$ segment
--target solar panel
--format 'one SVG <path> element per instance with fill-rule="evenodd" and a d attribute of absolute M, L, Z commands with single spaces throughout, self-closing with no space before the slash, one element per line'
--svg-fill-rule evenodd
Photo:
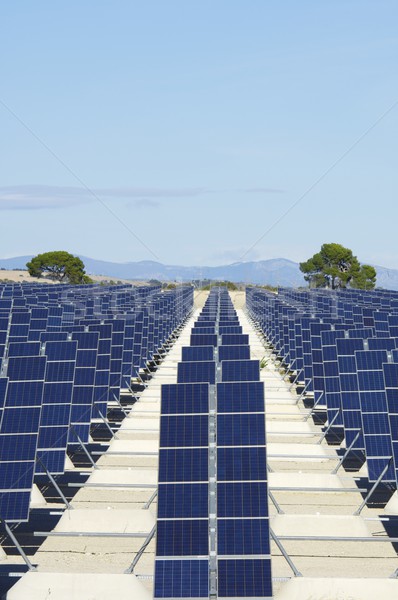
<path fill-rule="evenodd" d="M 68 439 L 69 444 L 79 444 L 77 436 L 86 444 L 89 439 L 89 435 L 92 412 L 96 374 L 97 355 L 99 339 L 99 332 L 74 332 L 71 339 L 78 342 L 77 350 L 73 389 L 71 416 L 71 427 Z"/>
<path fill-rule="evenodd" d="M 226 334 L 222 335 L 222 344 L 223 346 L 234 345 L 245 345 L 245 346 L 249 345 L 249 336 L 246 334 Z"/>
<path fill-rule="evenodd" d="M 391 441 L 393 453 L 393 462 L 395 473 L 395 480 L 398 485 L 398 362 L 383 364 L 383 370 L 387 407 L 390 429 Z"/>
<path fill-rule="evenodd" d="M 261 382 L 234 382 L 232 383 L 219 383 L 217 386 L 217 406 L 218 414 L 234 412 L 264 412 L 264 384 Z"/>
<path fill-rule="evenodd" d="M 385 389 L 385 383 L 383 371 L 383 363 L 387 363 L 387 350 L 367 350 L 355 352 L 363 433 L 368 470 L 368 481 L 376 481 L 390 463 L 389 469 L 383 476 L 383 481 L 395 481 L 395 474 L 392 459 L 393 454 L 390 427 Z"/>
<path fill-rule="evenodd" d="M 162 385 L 161 398 L 161 415 L 172 414 L 195 413 L 209 413 L 209 385 L 206 383 L 196 383 L 194 384 L 166 384 Z"/>
<path fill-rule="evenodd" d="M 28 519 L 30 496 L 33 483 L 35 461 L 42 401 L 46 363 L 46 357 L 42 356 L 36 357 L 9 357 L 6 374 L 8 379 L 0 429 L 0 443 L 3 451 L 0 455 L 0 518 L 12 522 L 24 521 Z M 4 396 L 5 382 L 2 386 Z"/>
<path fill-rule="evenodd" d="M 230 361 L 226 360 L 221 363 L 222 375 L 222 381 L 225 382 L 240 381 L 238 382 L 247 381 L 259 381 L 260 377 L 260 364 L 258 360 L 232 360 Z"/>
<path fill-rule="evenodd" d="M 207 334 L 208 335 L 202 334 L 204 335 L 191 335 L 191 341 L 190 339 L 191 346 L 217 346 L 218 340 L 218 336 L 214 334 L 215 335 Z"/>
<path fill-rule="evenodd" d="M 234 578 L 242 566 L 248 569 L 249 562 L 243 560 L 246 555 L 257 561 L 250 567 L 256 572 L 255 582 L 248 575 L 246 584 L 239 588 L 243 596 L 260 589 L 272 593 L 269 539 L 264 401 L 264 386 L 259 380 L 259 361 L 251 361 L 247 335 L 242 335 L 238 320 L 228 318 L 233 312 L 227 291 L 213 288 L 198 323 L 216 323 L 216 329 L 223 336 L 204 334 L 205 326 L 195 325 L 190 347 L 182 350 L 183 361 L 178 366 L 178 385 L 162 385 L 160 430 L 157 545 L 155 567 L 154 598 L 201 597 L 235 595 L 225 579 L 225 573 L 231 568 Z M 218 558 L 209 553 L 210 545 L 216 547 L 214 534 L 218 541 Z M 217 359 L 222 361 L 219 371 L 213 361 L 215 346 Z M 216 385 L 216 378 L 226 380 Z M 262 583 L 257 579 L 261 569 Z"/>
<path fill-rule="evenodd" d="M 71 415 L 71 408 L 77 349 L 77 342 L 69 341 L 46 342 L 44 352 L 47 360 L 43 398 L 43 403 L 40 421 L 37 455 L 39 461 L 36 467 L 36 473 L 42 473 L 47 469 L 50 473 L 59 474 L 64 473 L 66 451 Z"/>
<path fill-rule="evenodd" d="M 209 593 L 208 576 L 208 560 L 189 560 L 156 560 L 155 565 L 154 598 L 208 598 Z"/>
<path fill-rule="evenodd" d="M 264 599 L 272 597 L 272 589 L 271 566 L 270 560 L 258 559 L 223 559 L 218 561 L 218 597 L 221 598 L 233 597 L 237 598 L 241 597 L 262 598 Z"/>
<path fill-rule="evenodd" d="M 250 346 L 239 345 L 237 346 L 220 346 L 218 350 L 218 357 L 220 362 L 226 360 L 250 360 Z"/>
<path fill-rule="evenodd" d="M 356 371 L 355 352 L 362 349 L 364 343 L 362 338 L 350 339 L 336 339 L 337 354 L 341 394 L 341 400 L 345 437 L 347 447 L 354 443 L 353 448 L 365 450 L 363 436 L 358 383 Z"/>
<path fill-rule="evenodd" d="M 207 382 L 211 384 L 215 384 L 215 363 L 212 361 L 197 361 L 195 362 L 182 362 L 178 364 L 177 379 L 178 383 L 196 383 Z"/>
<path fill-rule="evenodd" d="M 214 346 L 195 346 L 193 347 L 182 347 L 182 362 L 188 361 L 186 362 L 199 361 L 214 361 Z"/>

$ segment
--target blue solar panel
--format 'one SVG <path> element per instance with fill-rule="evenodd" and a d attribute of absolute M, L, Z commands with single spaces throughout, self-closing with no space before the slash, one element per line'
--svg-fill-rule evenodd
<path fill-rule="evenodd" d="M 395 481 L 395 471 L 392 462 L 393 453 L 388 412 L 383 369 L 383 363 L 387 363 L 387 350 L 369 350 L 367 351 L 355 351 L 355 357 L 356 361 L 363 431 L 368 470 L 369 481 L 376 481 L 391 460 L 390 467 L 383 477 L 383 481 Z"/>
<path fill-rule="evenodd" d="M 207 598 L 209 593 L 208 574 L 208 560 L 156 560 L 155 565 L 154 598 Z"/>
<path fill-rule="evenodd" d="M 44 467 L 53 474 L 62 474 L 64 470 L 68 433 L 71 416 L 71 406 L 76 363 L 77 347 L 77 341 L 64 341 L 58 342 L 50 341 L 45 344 L 45 354 L 47 358 L 47 363 L 43 397 L 43 406 L 41 415 L 37 453 L 40 460 L 35 471 L 39 473 L 44 472 Z"/>
<path fill-rule="evenodd" d="M 236 381 L 240 382 L 247 381 L 259 381 L 260 377 L 260 364 L 258 360 L 236 360 L 228 361 L 229 360 L 221 362 L 222 370 L 222 382 L 232 382 Z"/>
<path fill-rule="evenodd" d="M 199 328 L 201 329 L 193 328 L 192 328 L 191 332 L 191 336 L 196 335 L 214 335 L 215 333 L 215 328 L 213 327 L 207 327 L 203 328 Z"/>
<path fill-rule="evenodd" d="M 218 483 L 217 488 L 217 513 L 218 517 L 268 517 L 267 484 L 265 481 L 259 482 L 248 482 Z"/>
<path fill-rule="evenodd" d="M 8 347 L 8 357 L 15 357 L 19 356 L 22 357 L 35 356 L 39 356 L 40 352 L 40 342 L 11 342 Z"/>
<path fill-rule="evenodd" d="M 210 384 L 215 384 L 216 369 L 215 362 L 211 361 L 198 361 L 194 362 L 182 362 L 178 364 L 177 379 L 178 383 L 199 383 L 206 382 Z"/>
<path fill-rule="evenodd" d="M 158 489 L 158 519 L 171 518 L 208 518 L 208 483 L 199 483 L 185 484 L 181 483 L 173 484 L 169 484 L 159 484 Z"/>
<path fill-rule="evenodd" d="M 217 346 L 218 339 L 218 335 L 192 335 L 190 340 L 191 346 Z"/>
<path fill-rule="evenodd" d="M 9 357 L 7 372 L 8 382 L 4 404 L 0 430 L 1 447 L 9 446 L 8 450 L 0 455 L 0 518 L 11 522 L 27 520 L 29 508 L 30 494 L 33 483 L 34 469 L 44 383 L 44 376 L 46 365 L 46 359 L 43 355 L 39 357 Z M 16 403 L 16 391 L 24 396 L 19 396 Z M 5 382 L 2 386 L 4 395 Z"/>
<path fill-rule="evenodd" d="M 222 335 L 222 345 L 245 345 L 245 346 L 249 345 L 249 335 L 245 334 L 226 334 Z"/>
<path fill-rule="evenodd" d="M 232 481 L 255 480 L 267 480 L 266 459 L 266 451 L 265 447 L 250 447 L 238 448 L 234 447 L 230 448 L 226 447 L 222 448 L 219 447 L 217 451 L 217 477 L 218 481 Z"/>
<path fill-rule="evenodd" d="M 237 346 L 220 346 L 218 350 L 218 356 L 220 362 L 226 360 L 250 360 L 250 346 L 239 345 Z"/>
<path fill-rule="evenodd" d="M 272 598 L 272 592 L 271 561 L 266 559 L 222 559 L 218 561 L 218 598 L 225 598 L 229 597 L 242 598 L 247 597 L 254 598 Z"/>
<path fill-rule="evenodd" d="M 220 325 L 219 328 L 219 333 L 220 335 L 229 334 L 242 334 L 243 332 L 242 327 L 238 325 L 223 325 L 225 326 Z"/>
<path fill-rule="evenodd" d="M 194 347 L 182 347 L 182 361 L 214 361 L 214 346 L 196 346 Z"/>
<path fill-rule="evenodd" d="M 232 383 L 221 383 L 217 384 L 217 407 L 218 413 L 245 412 L 264 412 L 264 384 L 261 382 L 234 382 Z"/>
<path fill-rule="evenodd" d="M 159 520 L 157 527 L 157 536 L 156 553 L 158 557 L 175 556 L 206 556 L 209 552 L 208 544 L 209 532 L 208 520 L 191 520 Z"/>
<path fill-rule="evenodd" d="M 341 395 L 342 413 L 343 417 L 346 445 L 350 446 L 362 428 L 359 393 L 355 357 L 355 351 L 363 349 L 363 339 L 360 338 L 356 339 L 336 339 Z M 364 450 L 364 443 L 363 434 L 361 432 L 353 448 Z"/>
<path fill-rule="evenodd" d="M 259 380 L 259 361 L 251 361 L 247 335 L 243 335 L 227 292 L 213 288 L 199 322 L 191 338 L 191 348 L 184 348 L 182 354 L 183 362 L 178 365 L 178 384 L 162 386 L 159 463 L 157 553 L 155 572 L 155 597 L 167 598 L 207 596 L 215 591 L 208 583 L 214 582 L 209 561 L 209 542 L 217 529 L 218 555 L 228 557 L 269 556 L 269 540 L 264 402 L 264 386 Z M 217 346 L 217 358 L 221 361 L 222 373 L 229 382 L 217 384 L 216 388 L 210 388 L 216 381 L 216 365 L 214 361 L 200 359 L 213 357 L 213 346 Z M 254 590 L 265 589 L 265 584 L 248 580 L 244 586 L 245 595 Z M 222 340 L 216 335 L 210 337 L 203 333 L 210 324 L 216 326 L 226 346 L 217 345 Z M 188 590 L 180 584 L 185 575 L 180 569 L 180 564 L 189 565 Z M 265 573 L 266 569 L 259 561 L 252 565 L 257 577 L 260 572 Z M 211 516 L 214 486 L 217 517 Z M 195 569 L 195 594 L 192 590 L 191 567 Z M 209 444 L 211 440 L 217 441 L 216 453 Z M 244 563 L 240 560 L 236 565 L 239 569 Z M 269 569 L 268 590 L 271 584 L 269 563 Z M 217 479 L 213 479 L 215 464 Z M 218 578 L 226 573 L 221 569 Z M 180 383 L 189 381 L 206 383 Z"/>
<path fill-rule="evenodd" d="M 242 413 L 240 414 L 219 414 L 217 421 L 217 440 L 218 446 L 233 446 L 256 445 L 265 445 L 265 425 L 264 414 L 252 414 Z"/>
<path fill-rule="evenodd" d="M 159 483 L 176 482 L 208 482 L 208 448 L 187 448 L 179 449 L 162 449 L 159 454 Z"/>
<path fill-rule="evenodd" d="M 192 415 L 176 416 L 162 415 L 160 423 L 160 448 L 177 447 L 193 447 L 208 446 L 208 415 Z"/>
<path fill-rule="evenodd" d="M 99 341 L 99 332 L 74 332 L 72 335 L 72 340 L 78 343 L 76 359 L 76 365 L 74 377 L 71 414 L 71 429 L 69 435 L 68 443 L 73 444 L 78 444 L 77 434 L 83 442 L 87 443 L 89 440 L 89 433 L 92 414 L 94 395 L 97 354 Z"/>
<path fill-rule="evenodd" d="M 269 524 L 267 519 L 218 519 L 217 528 L 218 526 L 218 556 L 230 556 L 237 555 L 241 556 L 250 555 L 270 555 Z"/>

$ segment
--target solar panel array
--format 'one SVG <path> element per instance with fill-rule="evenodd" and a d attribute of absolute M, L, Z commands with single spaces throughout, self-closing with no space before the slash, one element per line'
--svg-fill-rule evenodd
<path fill-rule="evenodd" d="M 227 291 L 221 288 L 213 288 L 192 332 L 191 346 L 182 349 L 183 362 L 179 363 L 177 384 L 162 385 L 161 404 L 157 532 L 154 598 L 201 598 L 272 597 L 272 588 L 268 510 L 265 424 L 264 389 L 259 377 L 259 361 L 250 360 L 248 336 L 243 334 Z"/>
<path fill-rule="evenodd" d="M 249 314 L 271 343 L 286 369 L 296 373 L 296 380 L 303 383 L 306 392 L 313 391 L 315 404 L 322 401 L 326 406 L 329 424 L 334 431 L 345 438 L 346 447 L 363 453 L 367 461 L 369 482 L 381 481 L 398 484 L 397 422 L 398 406 L 398 293 L 384 290 L 369 291 L 353 290 L 303 290 L 281 289 L 277 295 L 258 288 L 246 288 L 247 305 Z"/>
<path fill-rule="evenodd" d="M 163 292 L 159 286 L 135 286 L 127 285 L 105 286 L 91 285 L 83 286 L 27 284 L 2 284 L 0 291 L 0 520 L 12 522 L 28 520 L 30 498 L 35 474 L 60 474 L 64 472 L 67 449 L 81 443 L 88 443 L 93 420 L 107 417 L 108 401 L 119 398 L 121 389 L 131 385 L 132 380 L 165 345 L 190 312 L 193 304 L 193 291 L 190 286 Z"/>

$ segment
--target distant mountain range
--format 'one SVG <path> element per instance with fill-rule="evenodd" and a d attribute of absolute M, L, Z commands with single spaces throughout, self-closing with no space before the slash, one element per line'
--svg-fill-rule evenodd
<path fill-rule="evenodd" d="M 122 263 L 117 263 L 97 260 L 84 256 L 80 256 L 86 267 L 87 273 L 94 275 L 101 275 L 114 279 L 146 280 L 155 279 L 163 281 L 184 281 L 208 279 L 213 280 L 227 280 L 240 283 L 267 284 L 277 286 L 296 287 L 306 285 L 299 267 L 298 263 L 282 258 L 248 262 L 239 262 L 226 265 L 213 267 L 205 266 L 201 267 L 191 266 L 166 265 L 153 261 L 145 261 Z M 375 266 L 377 273 L 377 286 L 387 289 L 398 290 L 398 270 Z M 24 269 L 32 256 L 22 256 L 6 259 L 0 259 L 0 268 L 7 269 Z"/>

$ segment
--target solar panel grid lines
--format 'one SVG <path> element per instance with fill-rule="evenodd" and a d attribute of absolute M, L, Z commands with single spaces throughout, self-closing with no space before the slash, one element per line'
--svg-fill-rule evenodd
<path fill-rule="evenodd" d="M 44 354 L 47 358 L 47 362 L 43 395 L 43 402 L 39 430 L 37 453 L 36 473 L 42 473 L 47 471 L 53 474 L 60 474 L 64 473 L 69 428 L 71 419 L 71 407 L 78 345 L 77 341 L 50 341 L 45 343 Z"/>
<path fill-rule="evenodd" d="M 264 405 L 264 386 L 259 380 L 259 361 L 249 361 L 248 336 L 237 333 L 221 335 L 220 324 L 232 312 L 228 294 L 220 301 L 224 294 L 213 288 L 207 304 L 212 306 L 211 311 L 205 308 L 198 322 L 207 313 L 217 320 L 214 346 L 217 359 L 231 357 L 213 366 L 215 377 L 205 384 L 178 384 L 162 386 L 159 471 L 158 523 L 163 522 L 158 534 L 154 594 L 154 598 L 186 597 L 191 592 L 183 592 L 180 585 L 181 578 L 187 577 L 187 589 L 195 589 L 198 597 L 221 596 L 225 592 L 229 598 L 237 596 L 222 578 L 228 570 L 236 571 L 246 570 L 247 585 L 240 584 L 239 593 L 246 598 L 255 590 L 269 597 L 272 584 L 270 569 Z M 197 352 L 195 367 L 186 362 L 178 364 L 178 382 L 184 370 L 195 378 L 201 369 L 203 354 Z M 207 397 L 192 401 L 192 389 L 194 385 L 206 386 Z M 233 380 L 245 373 L 247 381 L 222 382 L 223 363 Z M 197 520 L 197 541 L 192 540 L 192 517 Z M 191 347 L 196 349 L 201 333 L 191 335 Z M 192 358 L 195 354 L 183 350 L 183 359 Z M 223 346 L 224 342 L 237 342 L 238 346 Z M 181 571 L 181 565 L 188 562 L 187 573 Z M 176 494 L 180 495 L 180 507 L 175 504 Z M 184 522 L 187 532 L 180 536 Z M 164 560 L 164 552 L 173 554 Z M 193 576 L 192 567 L 195 562 L 196 570 Z M 249 422 L 251 427 L 250 436 L 247 430 Z M 250 554 L 252 562 L 245 562 Z M 189 552 L 196 552 L 195 559 Z"/>
<path fill-rule="evenodd" d="M 0 519 L 10 522 L 28 521 L 30 495 L 33 483 L 39 428 L 42 406 L 46 360 L 46 356 L 30 356 L 26 357 L 17 356 L 8 358 L 6 375 L 8 385 L 2 384 L 4 400 L 0 429 L 0 442 L 3 450 L 0 460 Z M 18 444 L 14 443 L 17 438 Z"/>
<path fill-rule="evenodd" d="M 383 370 L 383 364 L 388 363 L 388 354 L 386 350 L 360 350 L 355 352 L 355 358 L 356 362 L 363 435 L 368 469 L 368 481 L 377 481 L 384 471 L 388 467 L 383 476 L 383 481 L 395 481 L 395 473 L 392 460 L 393 454 L 390 425 L 385 387 L 385 382 Z"/>

